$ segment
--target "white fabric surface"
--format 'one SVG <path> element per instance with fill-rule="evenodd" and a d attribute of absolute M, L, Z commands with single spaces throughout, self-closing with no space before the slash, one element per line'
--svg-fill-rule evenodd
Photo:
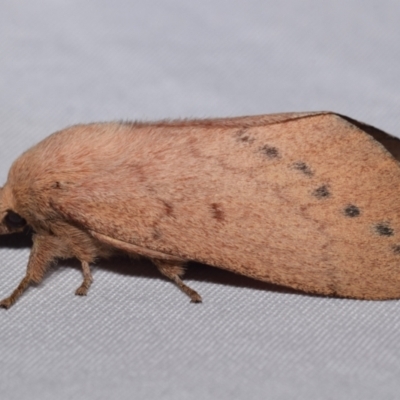
<path fill-rule="evenodd" d="M 400 133 L 400 46 L 400 2 L 396 0 L 336 0 L 331 2 L 307 0 L 204 0 L 196 3 L 185 0 L 15 0 L 0 2 L 0 176 L 3 183 L 12 161 L 25 149 L 54 131 L 73 123 L 103 120 L 225 116 L 291 111 L 332 110 L 372 124 L 392 134 Z M 194 306 L 173 284 L 161 277 L 150 263 L 125 260 L 101 261 L 94 269 L 95 282 L 87 298 L 77 298 L 73 293 L 82 278 L 76 262 L 65 262 L 53 270 L 41 285 L 31 288 L 10 311 L 0 310 L 0 399 L 41 399 L 186 399 L 398 399 L 400 391 L 400 301 L 374 302 L 316 297 L 281 290 L 212 268 L 195 265 L 188 273 L 187 282 L 202 294 L 205 303 Z M 19 237 L 0 240 L 1 277 L 0 284 L 1 298 L 10 293 L 24 273 L 29 253 L 26 239 Z"/>

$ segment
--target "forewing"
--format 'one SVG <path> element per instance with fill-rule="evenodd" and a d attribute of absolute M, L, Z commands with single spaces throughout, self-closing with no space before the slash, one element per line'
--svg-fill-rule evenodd
<path fill-rule="evenodd" d="M 51 207 L 66 221 L 73 224 L 86 231 L 101 242 L 129 253 L 139 254 L 147 257 L 170 260 L 184 260 L 177 254 L 171 254 L 171 250 L 153 248 L 154 234 L 157 223 L 165 212 L 166 205 L 156 199 L 123 189 L 118 186 L 117 178 L 113 179 L 114 188 L 110 187 L 110 178 L 103 175 L 100 179 L 92 176 L 90 182 L 85 180 L 77 184 L 60 184 L 50 201 Z"/>

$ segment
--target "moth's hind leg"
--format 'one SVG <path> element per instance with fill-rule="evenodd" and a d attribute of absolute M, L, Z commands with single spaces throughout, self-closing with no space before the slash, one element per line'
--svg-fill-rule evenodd
<path fill-rule="evenodd" d="M 183 266 L 184 265 L 183 261 L 181 264 L 179 261 L 169 261 L 156 259 L 152 259 L 152 261 L 157 267 L 160 272 L 165 276 L 175 282 L 175 283 L 184 293 L 188 295 L 193 303 L 198 303 L 202 302 L 202 298 L 196 291 L 192 289 L 188 286 L 184 284 L 180 277 L 184 274 L 185 270 Z"/>
<path fill-rule="evenodd" d="M 85 261 L 81 261 L 83 280 L 82 284 L 79 286 L 75 292 L 76 295 L 82 296 L 86 296 L 89 289 L 93 281 L 93 279 L 90 268 L 89 263 Z"/>

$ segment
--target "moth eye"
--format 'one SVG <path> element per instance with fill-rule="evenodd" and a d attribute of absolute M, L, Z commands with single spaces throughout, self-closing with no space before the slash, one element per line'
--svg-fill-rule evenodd
<path fill-rule="evenodd" d="M 15 229 L 24 227 L 26 224 L 26 220 L 23 218 L 18 214 L 10 210 L 9 210 L 4 218 L 4 221 L 6 225 L 10 228 L 14 228 Z"/>

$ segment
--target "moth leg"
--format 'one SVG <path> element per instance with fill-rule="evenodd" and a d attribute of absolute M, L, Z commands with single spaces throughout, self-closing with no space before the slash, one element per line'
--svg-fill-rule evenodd
<path fill-rule="evenodd" d="M 9 297 L 3 299 L 0 303 L 0 307 L 7 309 L 11 307 L 27 288 L 30 284 L 31 280 L 31 276 L 27 272 L 26 274 L 17 287 L 12 293 Z"/>
<path fill-rule="evenodd" d="M 173 281 L 184 293 L 188 295 L 193 303 L 198 303 L 202 302 L 202 298 L 197 292 L 186 285 L 183 282 L 180 278 L 185 272 L 183 265 L 184 264 L 177 261 L 171 261 L 155 259 L 152 259 L 152 261 L 157 267 L 160 272 L 165 276 Z"/>
<path fill-rule="evenodd" d="M 63 246 L 56 237 L 35 235 L 33 237 L 33 247 L 32 247 L 28 263 L 26 274 L 17 287 L 10 296 L 4 299 L 0 303 L 0 307 L 7 309 L 12 306 L 28 287 L 32 283 L 40 283 L 42 280 L 45 273 L 55 258 L 55 257 L 63 255 Z"/>
<path fill-rule="evenodd" d="M 93 281 L 93 279 L 90 268 L 89 263 L 85 261 L 81 261 L 83 278 L 83 281 L 76 291 L 75 294 L 81 296 L 86 296 L 89 289 Z"/>

